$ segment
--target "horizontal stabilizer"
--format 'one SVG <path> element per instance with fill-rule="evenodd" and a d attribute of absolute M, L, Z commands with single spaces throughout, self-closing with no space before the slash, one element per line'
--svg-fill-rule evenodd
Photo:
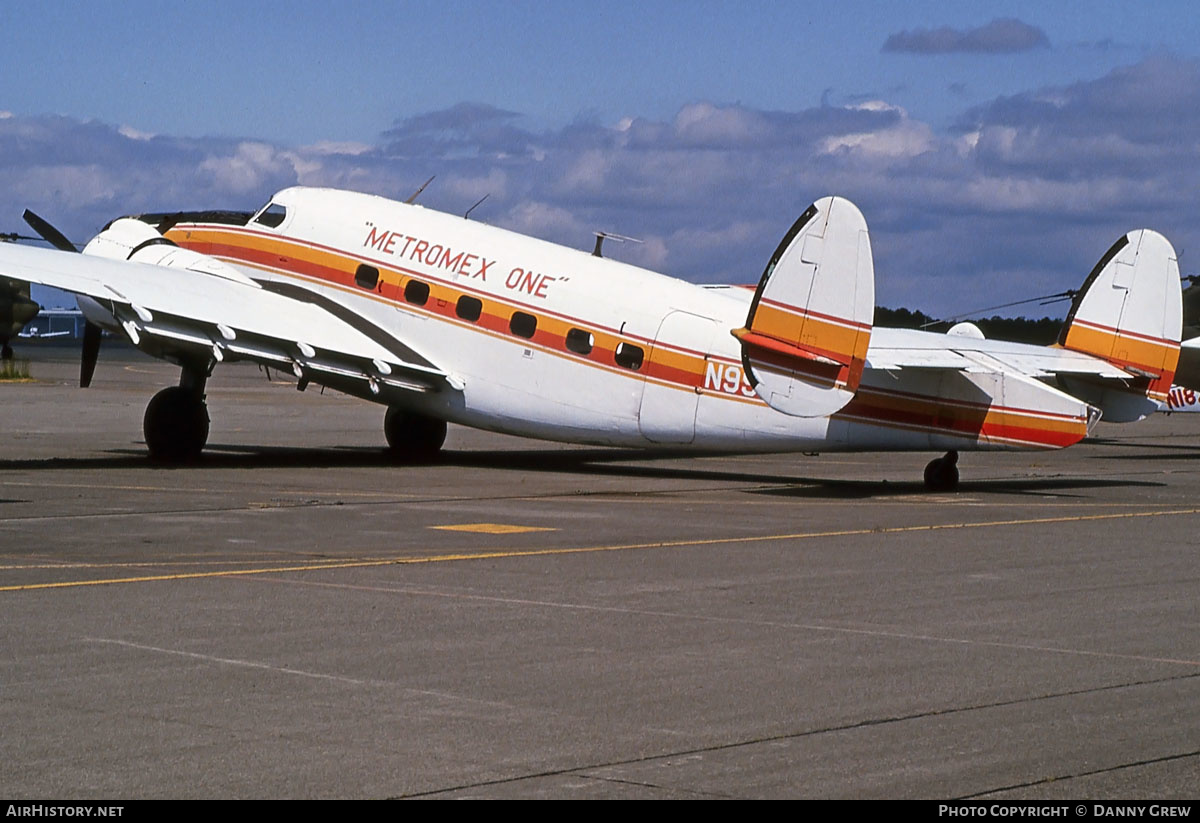
<path fill-rule="evenodd" d="M 773 408 L 793 416 L 814 417 L 835 413 L 852 399 L 860 381 L 870 339 L 874 304 L 874 272 L 866 221 L 855 205 L 840 197 L 826 197 L 810 206 L 784 237 L 767 266 L 756 291 L 745 327 L 731 332 L 741 341 L 744 368 L 759 396 Z"/>

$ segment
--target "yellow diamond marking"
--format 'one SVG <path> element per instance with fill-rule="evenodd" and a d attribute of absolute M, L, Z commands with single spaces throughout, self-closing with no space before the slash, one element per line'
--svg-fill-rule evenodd
<path fill-rule="evenodd" d="M 471 524 L 464 524 L 433 526 L 432 529 L 457 531 L 492 534 L 503 534 L 548 531 L 554 531 L 558 529 L 547 527 L 540 527 L 509 524 L 485 523 L 475 523 Z"/>

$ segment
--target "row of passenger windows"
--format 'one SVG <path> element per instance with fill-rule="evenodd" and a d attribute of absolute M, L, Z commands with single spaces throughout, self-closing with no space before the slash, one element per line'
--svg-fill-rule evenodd
<path fill-rule="evenodd" d="M 614 354 L 615 362 L 622 367 L 634 370 L 640 369 L 644 360 L 644 350 L 640 347 L 623 341 L 617 347 Z M 593 333 L 577 328 L 572 328 L 566 333 L 565 344 L 569 351 L 582 355 L 589 355 L 595 346 Z M 537 316 L 521 311 L 515 311 L 510 318 L 509 328 L 514 335 L 531 340 L 537 329 Z M 455 305 L 455 316 L 470 322 L 477 322 L 482 315 L 483 301 L 468 295 L 462 295 Z M 422 306 L 426 304 L 430 296 L 429 284 L 410 278 L 404 288 L 404 298 L 407 303 Z M 375 290 L 379 282 L 379 272 L 377 268 L 361 263 L 355 273 L 355 284 L 365 289 Z"/>

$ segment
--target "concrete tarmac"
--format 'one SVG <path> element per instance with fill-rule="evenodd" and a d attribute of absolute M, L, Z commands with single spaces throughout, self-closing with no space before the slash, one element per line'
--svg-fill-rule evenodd
<path fill-rule="evenodd" d="M 0 595 L 5 624 L 0 649 L 0 792 L 26 798 L 281 797 L 1194 799 L 1200 772 L 1200 564 L 1200 415 L 1159 415 L 1138 425 L 1100 425 L 1097 438 L 1057 453 L 963 453 L 959 492 L 932 496 L 920 487 L 926 454 L 657 458 L 628 451 L 567 447 L 452 428 L 442 462 L 395 468 L 382 455 L 382 407 L 269 379 L 252 366 L 220 366 L 209 386 L 210 448 L 201 464 L 175 469 L 148 463 L 141 434 L 142 411 L 154 391 L 177 380 L 177 369 L 129 351 L 103 351 L 93 388 L 79 390 L 73 348 L 32 348 L 33 383 L 0 383 L 6 429 L 0 454 Z"/>

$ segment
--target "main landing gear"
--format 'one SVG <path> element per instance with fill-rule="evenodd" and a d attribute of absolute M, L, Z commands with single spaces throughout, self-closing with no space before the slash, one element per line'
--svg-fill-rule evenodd
<path fill-rule="evenodd" d="M 384 421 L 384 430 L 389 449 L 389 454 L 396 460 L 402 462 L 420 462 L 432 460 L 437 455 L 444 443 L 447 431 L 447 425 L 445 421 L 429 417 L 398 407 L 388 407 Z"/>
<path fill-rule="evenodd" d="M 176 463 L 191 461 L 198 458 L 206 443 L 209 431 L 209 419 L 204 398 L 204 391 L 207 375 L 203 372 L 185 367 L 179 385 L 163 389 L 152 398 L 146 409 L 143 430 L 151 458 L 158 461 Z"/>
<path fill-rule="evenodd" d="M 935 492 L 955 491 L 958 485 L 959 477 L 957 466 L 958 454 L 957 450 L 950 450 L 943 457 L 932 460 L 926 467 L 924 471 L 924 483 L 927 490 Z"/>

